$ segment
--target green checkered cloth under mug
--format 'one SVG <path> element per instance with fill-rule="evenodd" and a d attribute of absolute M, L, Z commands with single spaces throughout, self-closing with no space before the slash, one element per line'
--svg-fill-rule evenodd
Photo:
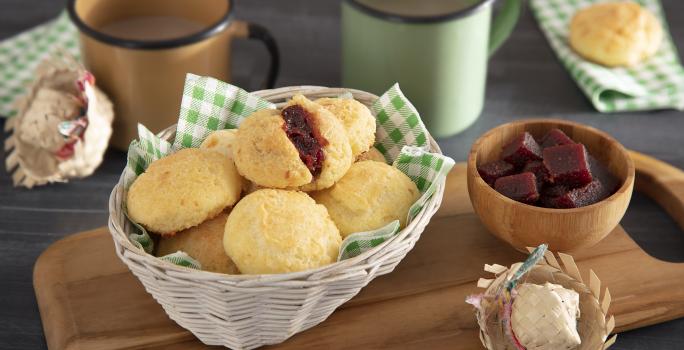
<path fill-rule="evenodd" d="M 139 140 L 133 141 L 129 147 L 128 164 L 124 172 L 124 186 L 126 190 L 135 179 L 140 174 L 154 161 L 182 148 L 197 147 L 212 131 L 229 128 L 236 128 L 244 118 L 259 109 L 276 108 L 273 104 L 230 84 L 211 78 L 187 74 L 175 140 L 173 145 L 159 138 L 143 126 L 139 124 Z M 377 119 L 377 142 L 375 146 L 395 167 L 404 173 L 416 184 L 422 195 L 408 212 L 408 223 L 412 221 L 435 192 L 439 184 L 443 183 L 454 162 L 451 158 L 430 152 L 426 130 L 415 108 L 402 93 L 398 85 L 394 85 L 373 104 L 370 109 Z M 400 231 L 399 222 L 395 221 L 383 227 L 372 231 L 351 234 L 343 241 L 338 260 L 354 257 L 386 241 Z M 129 235 L 133 244 L 149 253 L 154 252 L 153 241 L 142 226 L 131 222 L 134 233 Z M 183 252 L 178 252 L 161 258 L 175 264 L 195 268 L 202 268 L 197 261 Z"/>
<path fill-rule="evenodd" d="M 624 67 L 610 68 L 587 61 L 576 54 L 568 44 L 569 22 L 576 11 L 597 2 L 590 0 L 531 0 L 530 4 L 544 34 L 559 58 L 596 109 L 602 112 L 612 112 L 674 108 L 680 110 L 684 109 L 684 69 L 681 64 L 675 47 L 672 41 L 659 0 L 635 0 L 654 13 L 662 23 L 665 33 L 663 42 L 657 53 L 634 67 Z"/>
<path fill-rule="evenodd" d="M 34 73 L 40 62 L 49 57 L 57 50 L 62 49 L 75 57 L 79 57 L 79 52 L 76 28 L 72 25 L 65 12 L 53 20 L 0 42 L 0 116 L 5 117 L 13 116 L 16 112 L 14 105 L 15 100 L 26 92 L 27 87 L 34 78 Z"/>

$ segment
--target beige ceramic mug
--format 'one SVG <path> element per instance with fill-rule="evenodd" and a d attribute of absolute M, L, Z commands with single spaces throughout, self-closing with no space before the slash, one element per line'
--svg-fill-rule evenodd
<path fill-rule="evenodd" d="M 158 132 L 177 121 L 186 73 L 215 77 L 223 81 L 230 81 L 231 42 L 235 38 L 257 39 L 265 44 L 271 56 L 271 63 L 263 88 L 273 87 L 278 72 L 279 58 L 276 43 L 266 29 L 258 25 L 233 19 L 233 0 L 69 0 L 67 8 L 71 19 L 79 29 L 82 56 L 86 67 L 95 75 L 98 84 L 114 102 L 115 108 L 114 132 L 110 144 L 119 149 L 127 149 L 131 140 L 137 138 L 137 124 L 141 123 L 154 132 Z"/>

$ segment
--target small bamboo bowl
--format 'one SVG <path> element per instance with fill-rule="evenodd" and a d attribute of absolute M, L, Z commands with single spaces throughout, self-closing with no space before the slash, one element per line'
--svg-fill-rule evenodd
<path fill-rule="evenodd" d="M 572 122 L 554 119 L 528 119 L 501 125 L 485 133 L 473 145 L 468 158 L 467 171 L 467 180 L 470 199 L 474 209 L 483 223 L 492 234 L 508 243 L 518 250 L 526 252 L 526 247 L 547 243 L 550 251 L 574 251 L 593 246 L 608 235 L 617 225 L 623 216 L 628 206 L 634 186 L 635 170 L 633 162 L 626 149 L 617 141 L 606 133 L 592 127 Z M 514 137 L 525 131 L 529 132 L 536 138 L 543 136 L 547 131 L 554 128 L 559 128 L 575 141 L 585 145 L 590 153 L 609 169 L 611 173 L 619 179 L 622 185 L 613 195 L 597 203 L 585 207 L 569 209 L 554 209 L 538 207 L 515 201 L 504 196 L 488 185 L 480 176 L 477 170 L 477 166 L 500 158 L 502 147 Z"/>

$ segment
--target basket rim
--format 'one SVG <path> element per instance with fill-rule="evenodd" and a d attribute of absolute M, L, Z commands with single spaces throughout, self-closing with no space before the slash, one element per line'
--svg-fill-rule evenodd
<path fill-rule="evenodd" d="M 381 244 L 357 256 L 313 269 L 287 273 L 275 274 L 241 274 L 235 275 L 196 269 L 177 265 L 163 260 L 138 248 L 131 243 L 123 227 L 123 222 L 118 222 L 114 218 L 113 211 L 123 203 L 117 203 L 117 193 L 123 185 L 124 169 L 117 183 L 112 190 L 109 200 L 109 215 L 108 224 L 110 232 L 117 246 L 117 253 L 122 258 L 130 259 L 126 254 L 133 254 L 139 258 L 146 264 L 150 264 L 171 274 L 175 277 L 184 279 L 190 277 L 200 280 L 209 280 L 221 283 L 238 283 L 243 286 L 268 282 L 303 282 L 308 285 L 312 284 L 323 284 L 330 279 L 336 280 L 349 275 L 345 270 L 357 265 L 376 256 L 380 257 L 389 247 L 412 233 L 422 220 L 430 220 L 440 205 L 445 187 L 445 179 L 439 182 L 436 191 L 419 212 L 411 223 Z M 361 90 L 307 85 L 301 85 L 256 91 L 252 93 L 271 102 L 283 99 L 284 94 L 290 96 L 300 93 L 306 96 L 313 93 L 334 95 L 346 92 L 352 93 L 355 99 L 376 101 L 378 96 Z M 175 135 L 176 123 L 156 134 L 169 141 Z M 431 152 L 443 154 L 439 146 L 430 133 L 426 129 Z M 365 263 L 370 267 L 373 261 Z M 361 273 L 358 271 L 350 275 Z"/>

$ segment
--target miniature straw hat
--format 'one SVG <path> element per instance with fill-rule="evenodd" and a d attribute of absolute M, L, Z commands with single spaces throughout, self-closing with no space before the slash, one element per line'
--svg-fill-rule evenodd
<path fill-rule="evenodd" d="M 507 267 L 499 265 L 485 265 L 484 271 L 495 274 L 494 280 L 481 278 L 478 282 L 478 287 L 486 289 L 483 294 L 469 297 L 467 302 L 476 306 L 476 315 L 480 330 L 480 338 L 484 346 L 489 350 L 525 348 L 512 343 L 510 336 L 506 334 L 506 328 L 500 318 L 501 312 L 507 302 L 502 302 L 499 297 L 508 283 L 528 283 L 542 285 L 548 282 L 579 293 L 579 318 L 576 326 L 582 343 L 573 349 L 582 350 L 601 350 L 609 348 L 616 341 L 616 335 L 608 339 L 608 335 L 613 331 L 615 324 L 614 316 L 608 316 L 608 311 L 611 300 L 607 287 L 601 299 L 601 282 L 593 271 L 589 271 L 589 286 L 585 284 L 573 259 L 570 255 L 559 253 L 558 258 L 546 250 L 545 245 L 535 249 L 528 248 L 532 254 L 524 263 L 517 263 Z M 567 324 L 560 318 L 553 318 L 543 326 L 553 328 L 540 333 L 540 325 L 534 321 L 529 323 L 529 332 L 537 332 L 538 336 L 546 337 L 548 342 L 556 341 L 559 334 L 566 331 Z M 538 305 L 526 308 L 529 315 L 518 316 L 519 319 L 528 317 L 535 321 Z M 539 302 L 545 302 L 539 298 Z"/>

